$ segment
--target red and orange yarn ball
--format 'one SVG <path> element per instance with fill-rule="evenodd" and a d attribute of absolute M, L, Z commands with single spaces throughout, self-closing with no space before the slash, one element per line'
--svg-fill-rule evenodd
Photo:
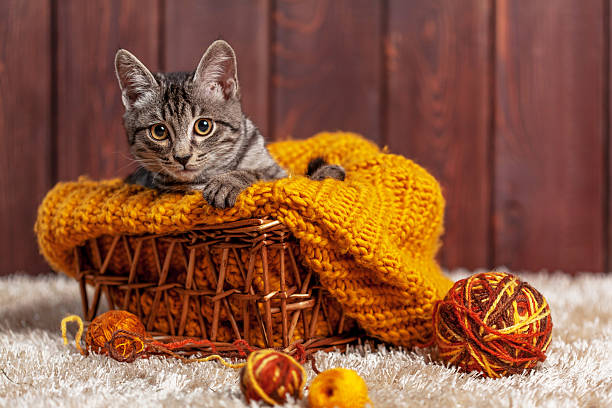
<path fill-rule="evenodd" d="M 271 405 L 282 404 L 287 401 L 287 393 L 296 399 L 300 399 L 306 382 L 306 373 L 303 367 L 294 358 L 287 354 L 270 349 L 262 349 L 249 354 L 246 365 L 241 371 L 241 388 L 247 401 L 263 401 Z"/>
<path fill-rule="evenodd" d="M 545 353 L 551 341 L 552 321 L 548 303 L 541 293 L 527 283 L 510 274 L 499 272 L 485 272 L 457 281 L 443 300 L 436 303 L 434 307 L 434 340 L 438 347 L 441 359 L 466 371 L 478 371 L 489 377 L 496 378 L 517 373 L 534 368 L 539 361 L 544 361 L 546 357 Z"/>
<path fill-rule="evenodd" d="M 139 337 L 129 336 L 115 336 L 113 343 L 113 349 L 120 355 L 112 357 L 127 361 L 131 359 L 135 354 L 143 352 L 145 346 L 143 340 L 146 336 L 146 331 L 144 325 L 137 316 L 129 312 L 120 310 L 111 310 L 95 318 L 90 324 L 87 330 L 86 337 L 87 348 L 98 353 L 109 354 L 109 350 L 108 346 L 115 333 L 119 330 L 123 330 L 137 335 Z"/>

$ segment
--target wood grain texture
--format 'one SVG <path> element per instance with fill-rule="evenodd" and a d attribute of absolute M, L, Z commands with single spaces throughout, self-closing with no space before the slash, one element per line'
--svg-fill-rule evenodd
<path fill-rule="evenodd" d="M 568 272 L 583 271 L 601 271 L 604 267 L 604 204 L 603 129 L 604 118 L 603 105 L 605 77 L 603 59 L 605 54 L 603 28 L 603 1 L 593 1 L 517 2 L 499 0 L 496 9 L 496 75 L 497 79 L 495 161 L 495 263 L 517 270 L 561 269 Z"/>
<path fill-rule="evenodd" d="M 215 40 L 220 38 L 229 42 L 237 54 L 239 80 L 244 111 L 254 122 L 266 137 L 268 134 L 269 66 L 269 28 L 270 0 L 228 0 L 224 1 L 212 0 L 180 0 L 165 2 L 166 29 L 164 39 L 165 56 L 164 61 L 164 69 L 170 71 L 193 71 L 209 45 Z"/>
<path fill-rule="evenodd" d="M 446 210 L 444 245 L 440 257 L 444 267 L 487 267 L 489 252 L 490 211 L 489 135 L 491 115 L 491 78 L 490 53 L 492 7 L 490 1 L 421 0 L 417 1 L 391 0 L 389 6 L 389 32 L 385 49 L 388 71 L 388 93 L 387 142 L 392 152 L 405 155 L 429 170 L 441 183 L 447 203 Z"/>
<path fill-rule="evenodd" d="M 608 269 L 612 251 L 612 164 L 610 78 L 610 1 L 410 0 L 86 0 L 36 1 L 0 0 L 0 243 L 1 275 L 18 271 L 36 273 L 49 270 L 39 254 L 32 229 L 38 204 L 56 179 L 71 180 L 84 173 L 96 178 L 123 176 L 133 169 L 121 120 L 123 109 L 113 64 L 116 49 L 127 48 L 153 70 L 192 70 L 208 45 L 217 38 L 227 39 L 237 52 L 244 108 L 269 139 L 304 138 L 322 130 L 353 130 L 421 164 L 440 180 L 447 200 L 446 231 L 440 260 L 444 266 L 473 268 L 505 265 L 513 269 L 579 271 Z"/>
<path fill-rule="evenodd" d="M 152 70 L 158 70 L 158 42 L 160 23 L 158 2 L 142 0 L 87 0 L 63 0 L 57 2 L 58 31 L 57 36 L 58 156 L 58 175 L 60 180 L 73 179 L 84 173 L 94 178 L 106 178 L 126 175 L 136 167 L 130 165 L 127 141 L 122 124 L 123 107 L 118 84 L 114 72 L 114 55 L 119 48 L 128 49 Z"/>
<path fill-rule="evenodd" d="M 51 120 L 49 103 L 51 99 L 51 43 L 48 36 L 50 31 L 50 2 L 25 2 L 18 0 L 0 1 L 0 207 L 0 245 L 1 275 L 18 272 L 38 273 L 50 270 L 39 255 L 33 230 L 37 207 L 51 184 Z"/>
<path fill-rule="evenodd" d="M 304 138 L 324 130 L 343 130 L 361 133 L 375 141 L 381 141 L 380 128 L 380 95 L 382 67 L 381 48 L 382 2 L 367 0 L 317 0 L 313 1 L 279 0 L 274 14 L 275 36 L 273 47 L 274 64 L 273 71 L 273 110 L 274 132 L 277 138 Z"/>
<path fill-rule="evenodd" d="M 604 137 L 607 144 L 607 157 L 603 159 L 608 162 L 603 164 L 607 166 L 607 172 L 606 176 L 607 190 L 605 193 L 605 202 L 607 213 L 605 214 L 606 242 L 604 250 L 606 251 L 604 262 L 604 271 L 608 273 L 612 273 L 612 24 L 612 0 L 606 0 L 604 7 L 606 10 L 604 25 L 604 35 L 606 36 L 607 46 L 604 50 L 604 63 L 607 64 L 607 69 L 604 73 L 606 82 L 605 95 L 604 105 L 607 105 L 607 111 L 603 113 L 608 115 L 604 123 Z"/>

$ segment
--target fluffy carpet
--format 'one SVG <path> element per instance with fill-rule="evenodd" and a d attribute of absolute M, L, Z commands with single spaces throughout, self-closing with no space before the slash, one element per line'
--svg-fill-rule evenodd
<path fill-rule="evenodd" d="M 355 369 L 367 381 L 374 407 L 580 407 L 612 407 L 612 275 L 583 275 L 573 278 L 564 275 L 524 274 L 523 278 L 540 290 L 550 303 L 554 325 L 553 338 L 547 360 L 529 375 L 517 375 L 497 380 L 481 378 L 430 362 L 426 349 L 413 352 L 384 346 L 374 350 L 357 346 L 346 353 L 316 354 L 317 365 L 321 370 L 339 366 Z M 0 406 L 68 406 L 80 407 L 141 406 L 247 407 L 238 386 L 238 373 L 215 362 L 188 365 L 159 357 L 130 364 L 117 362 L 103 356 L 82 357 L 72 345 L 68 347 L 63 345 L 59 329 L 59 321 L 68 314 L 80 313 L 80 301 L 76 282 L 62 276 L 26 277 L 18 275 L 0 278 Z M 292 407 L 307 407 L 304 400 L 287 404 Z M 467 274 L 457 271 L 450 276 L 457 279 Z M 308 368 L 309 383 L 315 374 Z"/>

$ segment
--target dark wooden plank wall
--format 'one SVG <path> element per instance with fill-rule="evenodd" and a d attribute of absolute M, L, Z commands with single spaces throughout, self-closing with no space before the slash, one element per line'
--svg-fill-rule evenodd
<path fill-rule="evenodd" d="M 380 143 L 385 143 L 380 128 L 381 83 L 383 76 L 381 52 L 383 2 L 367 0 L 317 0 L 308 2 L 292 1 L 278 1 L 274 14 L 273 71 L 272 122 L 275 136 L 279 138 L 304 138 L 323 130 L 352 130 L 363 134 Z"/>
<path fill-rule="evenodd" d="M 607 271 L 611 251 L 610 148 L 610 6 L 607 0 L 539 2 L 500 0 L 196 0 L 73 0 L 30 2 L 0 0 L 0 243 L 1 275 L 18 271 L 37 273 L 47 270 L 37 252 L 32 230 L 37 205 L 52 183 L 86 174 L 95 178 L 125 175 L 132 169 L 121 124 L 122 107 L 112 63 L 117 48 L 128 48 L 153 70 L 193 70 L 206 46 L 219 37 L 229 40 L 237 52 L 245 110 L 270 139 L 304 138 L 320 130 L 344 129 L 359 132 L 392 151 L 413 158 L 440 179 L 447 200 L 446 229 L 440 260 L 445 267 L 490 267 L 504 264 L 514 269 L 582 271 Z"/>
<path fill-rule="evenodd" d="M 602 270 L 604 261 L 605 226 L 604 197 L 607 190 L 604 164 L 606 160 L 604 126 L 606 119 L 604 96 L 608 95 L 605 69 L 604 1 L 556 0 L 553 8 L 550 2 L 515 2 L 504 0 L 497 3 L 496 18 L 496 60 L 495 183 L 495 259 L 497 263 L 520 267 L 526 264 L 532 269 Z"/>
<path fill-rule="evenodd" d="M 389 32 L 386 48 L 388 71 L 388 89 L 387 140 L 391 150 L 411 158 L 431 171 L 442 183 L 446 200 L 446 231 L 441 259 L 442 264 L 452 266 L 478 267 L 489 264 L 491 185 L 489 137 L 491 120 L 491 57 L 490 36 L 492 3 L 483 1 L 427 0 L 411 1 L 391 0 L 389 10 Z"/>
<path fill-rule="evenodd" d="M 157 1 L 150 1 L 145 4 L 140 0 L 63 0 L 57 2 L 57 116 L 57 173 L 59 180 L 75 179 L 83 173 L 94 178 L 113 177 L 119 173 L 124 174 L 135 167 L 130 165 L 121 118 L 124 111 L 114 71 L 114 56 L 118 48 L 128 48 L 153 70 L 160 69 L 158 46 L 161 20 Z"/>
<path fill-rule="evenodd" d="M 17 271 L 38 272 L 46 269 L 44 262 L 38 254 L 33 228 L 34 221 L 38 204 L 53 183 L 52 120 L 50 106 L 52 92 L 51 69 L 52 56 L 50 34 L 51 11 L 49 2 L 24 2 L 20 0 L 0 1 L 0 226 L 0 275 Z"/>

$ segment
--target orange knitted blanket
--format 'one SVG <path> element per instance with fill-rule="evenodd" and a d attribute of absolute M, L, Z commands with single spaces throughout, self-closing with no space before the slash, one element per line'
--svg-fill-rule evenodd
<path fill-rule="evenodd" d="M 86 180 L 59 183 L 48 193 L 40 207 L 35 228 L 41 252 L 54 269 L 69 273 L 73 260 L 72 249 L 90 239 L 104 235 L 184 232 L 199 224 L 214 224 L 246 218 L 269 216 L 288 226 L 299 241 L 302 262 L 318 274 L 321 283 L 341 304 L 347 315 L 355 319 L 368 334 L 396 345 L 411 346 L 429 341 L 432 333 L 432 304 L 445 295 L 452 283 L 442 273 L 434 258 L 442 229 L 444 202 L 438 182 L 422 168 L 404 157 L 381 152 L 375 145 L 353 133 L 319 133 L 308 140 L 279 142 L 269 145 L 270 153 L 293 175 L 287 179 L 258 183 L 241 194 L 234 208 L 222 210 L 211 208 L 198 192 L 185 194 L 163 193 L 128 184 L 119 179 L 97 182 Z M 324 157 L 328 162 L 341 164 L 347 171 L 346 180 L 313 181 L 304 176 L 308 162 L 314 157 Z"/>

